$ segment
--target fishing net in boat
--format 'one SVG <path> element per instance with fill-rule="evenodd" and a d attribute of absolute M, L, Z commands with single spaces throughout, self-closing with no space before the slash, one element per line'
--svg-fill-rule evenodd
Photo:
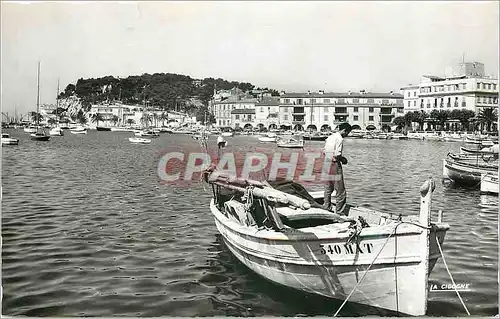
<path fill-rule="evenodd" d="M 322 208 L 322 205 L 317 202 L 301 184 L 291 181 L 285 181 L 280 180 L 268 182 L 271 187 L 278 190 L 289 194 L 294 195 L 309 201 L 312 207 Z"/>

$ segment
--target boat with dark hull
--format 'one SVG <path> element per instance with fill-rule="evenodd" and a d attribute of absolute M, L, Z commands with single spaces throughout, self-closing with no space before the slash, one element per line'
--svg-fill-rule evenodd
<path fill-rule="evenodd" d="M 452 154 L 448 154 L 447 158 L 443 159 L 443 176 L 453 181 L 458 184 L 460 184 L 478 187 L 480 184 L 482 174 L 493 173 L 498 173 L 498 161 L 488 162 L 478 157 L 465 157 Z"/>
<path fill-rule="evenodd" d="M 109 127 L 97 126 L 96 129 L 98 131 L 111 131 L 111 127 Z"/>

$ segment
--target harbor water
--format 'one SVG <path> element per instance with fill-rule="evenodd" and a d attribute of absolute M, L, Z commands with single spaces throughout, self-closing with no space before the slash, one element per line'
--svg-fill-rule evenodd
<path fill-rule="evenodd" d="M 161 183 L 157 170 L 159 158 L 167 148 L 200 150 L 197 142 L 187 135 L 163 134 L 148 145 L 131 144 L 128 140 L 132 133 L 90 131 L 85 135 L 74 135 L 66 131 L 64 137 L 53 137 L 47 142 L 34 142 L 21 130 L 4 130 L 19 140 L 19 146 L 2 146 L 2 259 L 3 315 L 52 316 L 288 316 L 334 315 L 341 302 L 299 292 L 273 284 L 254 274 L 232 256 L 218 233 L 208 207 L 212 193 L 209 187 L 197 181 L 184 185 Z M 443 248 L 448 267 L 456 284 L 467 284 L 470 290 L 459 293 L 472 316 L 490 316 L 498 314 L 498 197 L 490 195 L 481 195 L 478 190 L 442 185 L 442 160 L 449 151 L 458 151 L 461 143 L 431 141 L 346 139 L 344 150 L 349 163 L 343 167 L 349 203 L 398 214 L 417 214 L 419 210 L 419 188 L 431 175 L 437 183 L 433 199 L 433 219 L 437 218 L 437 210 L 443 210 L 444 221 L 450 224 Z M 429 291 L 428 316 L 463 316 L 467 314 L 455 291 Z M 256 148 L 274 150 L 276 144 L 262 144 L 253 136 L 229 136 L 227 151 L 244 151 Z M 438 286 L 452 284 L 443 261 L 439 259 L 430 277 L 430 283 Z M 340 316 L 385 315 L 381 310 L 349 304 L 341 310 Z M 320 149 L 324 143 L 306 141 L 307 147 Z M 208 147 L 215 148 L 217 139 L 211 136 Z M 309 185 L 314 189 L 321 189 L 321 185 Z M 279 150 L 289 152 L 300 150 Z"/>

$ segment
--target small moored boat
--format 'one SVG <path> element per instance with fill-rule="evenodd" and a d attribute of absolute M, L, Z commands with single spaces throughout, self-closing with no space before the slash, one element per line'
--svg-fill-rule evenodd
<path fill-rule="evenodd" d="M 481 193 L 485 193 L 498 194 L 499 192 L 499 185 L 498 180 L 499 178 L 498 173 L 487 173 L 481 175 L 481 179 L 480 190 Z"/>
<path fill-rule="evenodd" d="M 1 138 L 1 144 L 4 145 L 18 145 L 19 141 L 20 140 L 10 137 L 10 135 L 6 133 L 2 133 Z"/>
<path fill-rule="evenodd" d="M 294 136 L 292 137 L 278 138 L 277 142 L 277 146 L 283 148 L 303 148 L 304 146 L 304 141 L 302 137 L 303 136 Z"/>
<path fill-rule="evenodd" d="M 129 140 L 130 142 L 138 144 L 149 144 L 151 143 L 151 139 L 149 139 L 138 137 L 130 137 Z"/>
<path fill-rule="evenodd" d="M 461 184 L 475 186 L 479 186 L 482 174 L 491 173 L 498 173 L 498 161 L 495 162 L 494 160 L 490 162 L 478 156 L 474 157 L 461 155 L 448 154 L 447 158 L 443 159 L 443 176 L 450 179 L 456 183 Z"/>
<path fill-rule="evenodd" d="M 258 138 L 259 141 L 262 142 L 276 142 L 277 139 L 277 135 L 274 133 L 266 133 Z"/>
<path fill-rule="evenodd" d="M 59 127 L 55 127 L 53 128 L 49 131 L 49 135 L 52 136 L 63 136 L 64 134 L 61 128 Z"/>
<path fill-rule="evenodd" d="M 76 126 L 78 127 L 70 128 L 70 132 L 73 134 L 87 134 L 87 130 L 86 128 L 81 126 Z"/>

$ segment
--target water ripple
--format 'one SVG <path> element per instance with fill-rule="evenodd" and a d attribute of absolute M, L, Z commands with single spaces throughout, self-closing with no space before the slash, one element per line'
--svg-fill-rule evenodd
<path fill-rule="evenodd" d="M 237 261 L 224 245 L 207 208 L 211 193 L 196 182 L 180 185 L 160 184 L 156 173 L 158 157 L 172 147 L 199 151 L 199 145 L 188 136 L 163 135 L 146 147 L 128 144 L 128 133 L 91 131 L 85 136 L 68 134 L 62 138 L 52 138 L 49 143 L 35 143 L 20 131 L 12 131 L 11 135 L 21 140 L 18 147 L 2 147 L 3 186 L 2 191 L 2 243 L 3 313 L 9 315 L 50 316 L 286 316 L 331 315 L 339 308 L 340 302 L 279 287 L 257 276 Z M 441 159 L 449 150 L 457 151 L 460 144 L 407 141 L 346 140 L 345 149 L 349 162 L 345 167 L 348 201 L 378 210 L 406 214 L 418 213 L 419 207 L 419 186 L 431 175 L 439 182 L 441 174 Z M 461 293 L 473 316 L 497 315 L 498 197 L 480 195 L 477 190 L 446 188 L 438 182 L 433 200 L 434 210 L 443 209 L 445 221 L 452 225 L 443 247 L 446 259 L 456 282 L 470 283 L 473 293 Z M 465 314 L 454 293 L 434 293 L 430 292 L 428 316 L 461 316 Z M 253 149 L 275 151 L 274 146 L 260 144 L 254 137 L 235 137 L 231 139 L 228 151 L 240 152 Z M 346 304 L 341 316 L 384 315 L 382 311 Z M 439 260 L 429 280 L 434 283 L 450 283 L 443 263 Z M 323 143 L 307 142 L 307 149 L 319 150 Z M 306 183 L 311 189 L 320 190 L 322 185 Z"/>

